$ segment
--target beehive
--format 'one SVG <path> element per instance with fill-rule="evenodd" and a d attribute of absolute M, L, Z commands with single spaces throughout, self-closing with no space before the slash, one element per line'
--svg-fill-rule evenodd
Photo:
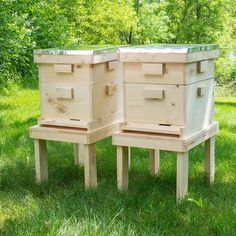
<path fill-rule="evenodd" d="M 218 45 L 179 45 L 157 44 L 153 45 L 128 47 L 119 49 L 120 60 L 123 64 L 124 90 L 124 115 L 126 124 L 122 128 L 123 132 L 138 132 L 153 133 L 163 135 L 169 135 L 182 138 L 186 137 L 198 131 L 207 127 L 213 123 L 214 103 L 214 59 L 219 55 Z"/>
<path fill-rule="evenodd" d="M 40 105 L 41 115 L 39 119 L 39 124 L 43 126 L 64 127 L 72 127 L 87 131 L 92 131 L 117 122 L 122 118 L 122 81 L 120 77 L 120 67 L 118 61 L 117 48 L 113 47 L 84 46 L 79 48 L 51 49 L 37 50 L 34 54 L 34 61 L 38 64 L 39 70 L 40 94 Z"/>

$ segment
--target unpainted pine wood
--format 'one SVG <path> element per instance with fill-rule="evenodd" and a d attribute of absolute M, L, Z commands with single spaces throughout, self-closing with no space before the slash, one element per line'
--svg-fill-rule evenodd
<path fill-rule="evenodd" d="M 57 94 L 56 98 L 63 99 L 72 99 L 73 97 L 73 88 L 67 87 L 57 87 L 56 90 L 56 94 Z"/>
<path fill-rule="evenodd" d="M 73 71 L 73 65 L 71 64 L 55 64 L 54 67 L 54 71 L 57 73 L 72 73 Z"/>
<path fill-rule="evenodd" d="M 131 168 L 131 146 L 129 146 L 128 149 L 128 164 L 130 170 Z"/>
<path fill-rule="evenodd" d="M 48 168 L 47 151 L 46 140 L 34 139 L 34 143 L 35 159 L 36 177 L 36 182 L 39 183 L 48 179 Z"/>
<path fill-rule="evenodd" d="M 173 151 L 178 152 L 185 152 L 193 148 L 208 139 L 214 136 L 218 133 L 218 122 L 213 122 L 210 126 L 206 128 L 196 132 L 190 136 L 185 138 L 177 138 L 166 134 L 162 135 L 150 135 L 150 133 L 134 133 L 124 132 L 126 133 L 118 132 L 114 133 L 112 137 L 112 141 L 113 145 L 122 146 L 128 146 L 153 149 L 159 148 L 161 150 Z"/>
<path fill-rule="evenodd" d="M 202 73 L 208 70 L 209 69 L 208 60 L 206 60 L 198 62 L 198 73 Z"/>
<path fill-rule="evenodd" d="M 176 186 L 176 199 L 179 201 L 183 199 L 186 196 L 188 188 L 188 152 L 177 152 L 177 165 Z"/>
<path fill-rule="evenodd" d="M 186 123 L 185 136 L 189 136 L 193 134 L 198 131 L 206 128 L 213 123 L 214 107 L 214 78 L 196 83 L 186 86 L 185 91 L 186 95 L 185 99 L 186 115 L 187 122 Z M 203 88 L 202 89 L 200 96 L 199 95 L 199 88 Z"/>
<path fill-rule="evenodd" d="M 211 138 L 205 141 L 205 172 L 208 179 L 211 184 L 214 183 L 215 171 L 215 137 L 211 137 Z"/>
<path fill-rule="evenodd" d="M 109 70 L 113 70 L 117 68 L 118 67 L 118 63 L 120 62 L 117 61 L 112 61 L 108 62 L 108 66 L 107 64 Z"/>
<path fill-rule="evenodd" d="M 128 131 L 140 131 L 154 133 L 170 134 L 179 135 L 179 137 L 182 133 L 183 126 L 175 126 L 173 125 L 169 126 L 165 126 L 153 123 L 142 123 L 134 122 L 130 122 L 120 128 L 123 130 Z"/>
<path fill-rule="evenodd" d="M 164 90 L 162 89 L 156 89 L 149 87 L 151 88 L 145 88 L 143 91 L 143 95 L 145 99 L 164 99 Z"/>
<path fill-rule="evenodd" d="M 144 63 L 143 62 L 142 67 L 143 74 L 150 75 L 162 75 L 164 72 L 164 65 L 161 63 Z"/>
<path fill-rule="evenodd" d="M 42 82 L 46 82 L 50 83 L 54 82 L 59 83 L 64 83 L 65 86 L 68 83 L 75 83 L 79 85 L 87 84 L 92 81 L 91 70 L 92 70 L 91 65 L 87 64 L 79 64 L 77 63 L 73 65 L 73 73 L 56 73 L 54 70 L 54 64 L 50 64 L 44 63 L 46 64 L 39 64 L 39 79 L 40 83 Z"/>
<path fill-rule="evenodd" d="M 189 63 L 198 61 L 202 60 L 206 60 L 215 58 L 219 56 L 219 51 L 217 48 L 216 50 L 187 53 L 160 53 L 156 52 L 152 53 L 141 52 L 143 53 L 137 52 L 138 53 L 130 52 L 120 52 L 120 61 L 123 62 L 144 62 L 151 63 L 155 62 L 160 63 Z"/>
<path fill-rule="evenodd" d="M 208 59 L 208 65 L 207 70 L 203 71 L 200 74 L 199 71 L 199 64 L 198 62 L 194 62 L 186 64 L 185 63 L 184 72 L 184 83 L 187 84 L 194 83 L 209 79 L 214 77 L 214 59 L 210 59 L 209 61 Z"/>
<path fill-rule="evenodd" d="M 165 95 L 163 99 L 145 99 L 143 95 L 143 90 L 150 89 L 150 84 L 146 86 L 142 84 L 125 83 L 125 118 L 127 122 L 139 122 L 163 124 L 174 125 L 185 125 L 186 121 L 185 107 L 185 95 L 184 91 L 186 86 L 167 85 L 163 85 L 153 84 L 152 87 L 153 90 L 163 90 Z"/>
<path fill-rule="evenodd" d="M 80 85 L 73 83 L 69 83 L 65 86 L 71 89 L 62 92 L 61 89 L 58 94 L 58 88 L 62 88 L 66 84 L 58 82 L 47 83 L 40 83 L 40 95 L 41 115 L 46 118 L 61 119 L 76 119 L 84 121 L 92 121 L 91 99 L 90 101 L 89 84 Z M 59 98 L 58 99 L 58 95 L 63 96 L 67 98 L 67 99 Z M 73 90 L 73 98 L 72 95 L 72 88 Z M 72 99 L 68 99 L 70 97 Z"/>
<path fill-rule="evenodd" d="M 75 143 L 74 144 L 74 155 L 75 165 L 84 166 L 84 146 L 83 144 Z"/>
<path fill-rule="evenodd" d="M 124 81 L 127 83 L 158 84 L 184 84 L 185 68 L 186 65 L 182 63 L 169 63 L 165 64 L 165 73 L 161 74 L 144 74 L 143 70 L 143 66 L 146 70 L 145 66 L 145 63 L 139 62 L 125 62 L 123 67 L 124 69 Z M 159 65 L 158 63 L 157 63 L 150 64 L 154 67 Z"/>
<path fill-rule="evenodd" d="M 150 174 L 153 176 L 157 175 L 160 171 L 160 151 L 157 149 L 151 149 L 149 150 L 150 166 Z"/>
<path fill-rule="evenodd" d="M 198 68 L 198 62 L 186 63 L 165 63 L 165 71 L 162 75 L 148 74 L 144 74 L 142 68 L 145 63 L 139 62 L 124 62 L 124 81 L 130 83 L 134 83 L 157 84 L 175 84 L 184 85 L 193 83 L 205 80 L 214 77 L 214 59 L 208 60 L 208 69 L 200 74 Z M 153 65 L 158 65 L 158 63 L 153 63 Z"/>
<path fill-rule="evenodd" d="M 97 186 L 97 177 L 96 158 L 96 144 L 94 143 L 90 144 L 85 144 L 84 147 L 84 172 L 85 184 L 85 188 L 93 188 Z"/>
<path fill-rule="evenodd" d="M 117 187 L 119 191 L 122 191 L 127 189 L 128 187 L 128 174 L 129 168 L 128 147 L 124 146 L 117 146 Z"/>
<path fill-rule="evenodd" d="M 117 53 L 107 53 L 95 55 L 92 54 L 92 51 L 91 54 L 85 53 L 83 56 L 82 52 L 80 55 L 34 55 L 34 62 L 39 64 L 42 63 L 71 64 L 77 63 L 86 64 L 94 64 L 103 63 L 109 61 L 117 60 L 119 58 L 118 57 Z"/>

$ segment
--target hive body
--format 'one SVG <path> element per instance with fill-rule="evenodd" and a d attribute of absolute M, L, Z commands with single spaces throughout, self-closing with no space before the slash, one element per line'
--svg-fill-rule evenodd
<path fill-rule="evenodd" d="M 147 47 L 143 46 L 126 48 L 121 48 L 119 53 L 121 62 L 123 62 L 124 90 L 124 110 L 126 125 L 121 128 L 125 131 L 133 131 L 175 135 L 182 138 L 186 137 L 198 131 L 207 127 L 213 123 L 214 103 L 214 58 L 218 56 L 218 48 L 214 45 L 151 45 Z"/>
<path fill-rule="evenodd" d="M 100 128 L 120 121 L 122 117 L 122 81 L 120 77 L 120 67 L 117 58 L 116 48 L 107 48 L 109 49 L 83 50 L 72 50 L 62 49 L 58 50 L 54 49 L 42 50 L 36 52 L 34 58 L 39 67 L 40 91 L 41 116 L 39 119 L 39 125 L 50 126 L 70 127 L 92 131 Z"/>

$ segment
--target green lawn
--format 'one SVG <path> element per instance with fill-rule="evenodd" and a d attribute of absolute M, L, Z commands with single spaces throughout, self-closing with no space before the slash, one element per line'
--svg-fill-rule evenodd
<path fill-rule="evenodd" d="M 83 182 L 83 169 L 74 166 L 72 144 L 49 142 L 49 182 L 39 186 L 35 184 L 33 144 L 28 135 L 28 128 L 36 123 L 39 112 L 38 90 L 25 90 L 13 91 L 9 97 L 0 97 L 0 235 L 235 235 L 236 231 L 236 97 L 216 98 L 215 119 L 220 122 L 220 132 L 216 139 L 216 180 L 214 186 L 208 186 L 204 183 L 203 162 L 203 146 L 199 146 L 190 152 L 189 189 L 187 198 L 180 204 L 176 204 L 175 195 L 175 154 L 170 152 L 161 152 L 161 175 L 155 178 L 149 176 L 149 165 L 147 151 L 143 149 L 132 149 L 132 165 L 130 173 L 129 191 L 119 194 L 116 189 L 116 153 L 110 138 L 98 143 L 97 147 L 98 189 L 85 192 Z"/>

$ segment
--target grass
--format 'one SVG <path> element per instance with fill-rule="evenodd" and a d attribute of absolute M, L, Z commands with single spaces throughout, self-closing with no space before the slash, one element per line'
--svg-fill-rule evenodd
<path fill-rule="evenodd" d="M 0 97 L 0 235 L 235 235 L 236 223 L 236 104 L 236 97 L 222 97 L 216 99 L 215 117 L 220 123 L 220 132 L 216 139 L 216 180 L 214 186 L 208 186 L 204 183 L 203 162 L 203 149 L 201 145 L 195 148 L 190 152 L 189 189 L 187 198 L 180 204 L 176 204 L 175 197 L 175 154 L 170 152 L 161 152 L 161 175 L 155 178 L 149 176 L 148 152 L 143 149 L 132 149 L 132 167 L 130 173 L 130 182 L 129 191 L 122 193 L 116 192 L 116 165 L 115 148 L 111 144 L 110 138 L 98 143 L 97 147 L 98 169 L 98 190 L 90 190 L 85 192 L 83 182 L 83 169 L 78 167 L 74 166 L 72 145 L 64 143 L 49 142 L 49 181 L 38 187 L 35 183 L 33 144 L 28 135 L 28 128 L 36 123 L 39 112 L 38 90 L 29 89 L 15 90 L 8 96 Z"/>

